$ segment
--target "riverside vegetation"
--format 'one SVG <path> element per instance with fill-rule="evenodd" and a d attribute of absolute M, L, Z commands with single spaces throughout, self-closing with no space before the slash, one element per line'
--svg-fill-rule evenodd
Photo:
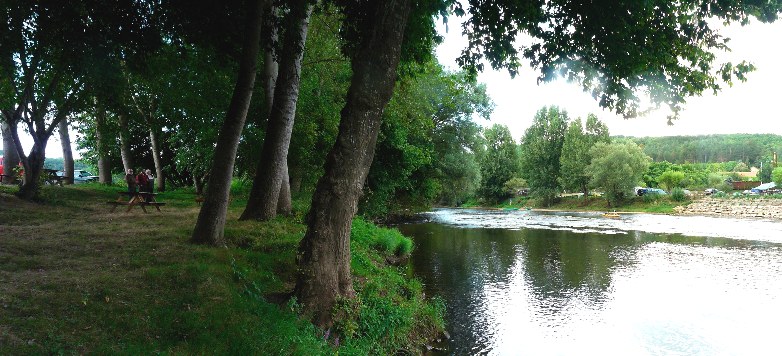
<path fill-rule="evenodd" d="M 198 212 L 192 191 L 178 190 L 160 195 L 167 204 L 163 213 L 119 212 L 109 213 L 105 201 L 114 199 L 119 188 L 94 184 L 42 188 L 42 203 L 27 202 L 12 196 L 17 187 L 0 186 L 0 320 L 0 354 L 168 353 L 187 354 L 388 354 L 400 351 L 420 352 L 427 341 L 435 338 L 444 329 L 444 304 L 438 299 L 425 299 L 420 281 L 408 278 L 405 268 L 389 264 L 410 254 L 413 242 L 395 230 L 380 228 L 358 219 L 354 221 L 351 239 L 352 269 L 357 298 L 340 301 L 334 309 L 335 324 L 323 331 L 298 314 L 299 306 L 290 295 L 294 286 L 296 250 L 306 227 L 300 222 L 309 202 L 295 199 L 293 216 L 261 223 L 237 220 L 247 194 L 243 185 L 234 183 L 225 234 L 229 247 L 216 249 L 187 243 Z"/>

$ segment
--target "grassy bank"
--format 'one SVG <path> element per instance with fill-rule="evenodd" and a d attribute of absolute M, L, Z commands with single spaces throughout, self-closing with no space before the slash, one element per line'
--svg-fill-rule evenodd
<path fill-rule="evenodd" d="M 116 198 L 117 187 L 85 186 L 45 187 L 43 204 L 23 202 L 11 195 L 16 187 L 0 186 L 0 344 L 0 354 L 97 353 L 144 354 L 155 353 L 200 354 L 388 354 L 403 350 L 416 352 L 443 328 L 443 304 L 437 300 L 424 300 L 420 282 L 407 278 L 404 268 L 391 266 L 409 254 L 413 244 L 394 230 L 381 229 L 359 220 L 355 221 L 351 244 L 356 299 L 341 301 L 334 311 L 339 320 L 331 330 L 319 330 L 298 316 L 299 305 L 288 297 L 294 285 L 296 248 L 306 228 L 300 222 L 307 204 L 298 202 L 294 216 L 264 223 L 236 221 L 244 205 L 240 188 L 235 189 L 225 232 L 230 248 L 210 248 L 186 243 L 199 211 L 191 191 L 165 192 L 158 199 L 167 203 L 162 212 L 144 214 L 141 210 L 109 212 L 105 202 Z"/>

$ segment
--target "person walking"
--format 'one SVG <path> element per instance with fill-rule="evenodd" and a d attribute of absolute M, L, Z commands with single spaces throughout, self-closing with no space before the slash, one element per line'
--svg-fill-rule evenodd
<path fill-rule="evenodd" d="M 145 170 L 140 170 L 139 174 L 135 177 L 139 190 L 139 192 L 149 192 L 148 187 L 149 189 L 149 180 L 147 174 L 143 171 Z"/>

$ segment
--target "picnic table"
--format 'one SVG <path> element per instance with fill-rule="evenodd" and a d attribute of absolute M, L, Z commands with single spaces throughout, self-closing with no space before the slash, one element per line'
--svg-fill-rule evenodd
<path fill-rule="evenodd" d="M 57 174 L 57 170 L 48 169 L 44 169 L 44 175 L 45 183 L 51 185 L 57 185 L 62 186 L 64 181 L 69 177 L 65 176 L 62 176 Z"/>
<path fill-rule="evenodd" d="M 160 206 L 165 205 L 165 203 L 159 202 L 156 201 L 156 193 L 144 192 L 138 192 L 118 191 L 118 196 L 117 200 L 108 202 L 106 203 L 112 206 L 111 211 L 112 213 L 119 205 L 127 206 L 126 212 L 129 212 L 133 207 L 137 206 L 141 207 L 144 212 L 147 213 L 146 206 L 154 206 L 160 213 Z"/>

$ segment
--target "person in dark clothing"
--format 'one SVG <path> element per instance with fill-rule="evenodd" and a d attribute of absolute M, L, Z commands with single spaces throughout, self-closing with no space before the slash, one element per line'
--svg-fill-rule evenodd
<path fill-rule="evenodd" d="M 149 184 L 148 186 L 149 181 L 148 177 L 144 171 L 145 170 L 141 170 L 139 174 L 135 177 L 138 188 L 140 192 L 149 192 L 148 187 L 149 189 Z"/>
<path fill-rule="evenodd" d="M 132 194 L 136 192 L 137 182 L 136 183 L 136 178 L 132 169 L 128 169 L 126 172 L 125 179 L 126 182 L 128 187 L 128 192 Z"/>

